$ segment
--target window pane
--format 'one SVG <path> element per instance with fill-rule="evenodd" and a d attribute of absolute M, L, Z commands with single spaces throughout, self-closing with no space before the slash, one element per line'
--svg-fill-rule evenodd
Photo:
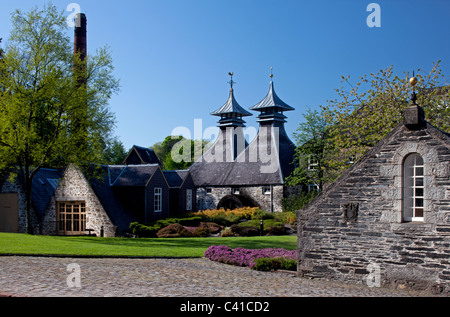
<path fill-rule="evenodd" d="M 415 211 L 415 217 L 418 218 L 422 218 L 424 214 L 423 209 L 424 208 L 416 208 Z"/>
<path fill-rule="evenodd" d="M 424 174 L 424 168 L 422 167 L 417 167 L 416 170 L 416 176 L 423 176 Z"/>
<path fill-rule="evenodd" d="M 423 166 L 424 164 L 423 158 L 419 155 L 416 155 L 415 158 L 416 161 L 415 162 L 416 165 L 420 165 Z"/>
<path fill-rule="evenodd" d="M 415 206 L 418 207 L 422 207 L 424 206 L 424 202 L 423 198 L 416 198 L 415 201 Z"/>
<path fill-rule="evenodd" d="M 416 197 L 423 197 L 424 195 L 424 189 L 422 188 L 416 188 L 415 193 L 416 191 L 415 195 L 416 193 Z"/>
<path fill-rule="evenodd" d="M 418 186 L 424 186 L 424 179 L 420 177 L 419 177 L 415 179 L 415 185 Z"/>

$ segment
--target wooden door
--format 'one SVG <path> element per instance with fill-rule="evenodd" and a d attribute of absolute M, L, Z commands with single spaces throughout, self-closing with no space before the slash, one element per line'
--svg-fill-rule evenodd
<path fill-rule="evenodd" d="M 0 194 L 0 232 L 13 233 L 18 233 L 18 220 L 19 216 L 18 199 L 18 193 L 13 193 L 11 194 Z"/>

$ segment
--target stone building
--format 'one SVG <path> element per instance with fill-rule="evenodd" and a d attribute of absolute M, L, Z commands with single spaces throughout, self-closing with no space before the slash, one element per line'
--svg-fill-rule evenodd
<path fill-rule="evenodd" d="M 406 109 L 403 122 L 351 167 L 335 182 L 324 190 L 321 194 L 302 210 L 298 212 L 298 248 L 299 252 L 298 275 L 306 277 L 316 277 L 363 283 L 371 286 L 404 287 L 420 289 L 431 289 L 434 293 L 450 292 L 450 135 L 437 129 L 425 120 L 423 110 L 414 103 Z"/>
<path fill-rule="evenodd" d="M 260 112 L 258 118 L 259 130 L 254 140 L 248 143 L 245 137 L 245 122 L 242 118 L 252 115 L 240 106 L 234 97 L 233 80 L 231 80 L 231 87 L 228 101 L 219 109 L 211 114 L 220 117 L 219 124 L 220 131 L 214 144 L 191 166 L 190 171 L 197 189 L 197 198 L 198 206 L 200 210 L 219 208 L 232 209 L 247 206 L 252 207 L 256 206 L 268 212 L 282 212 L 281 201 L 285 192 L 285 179 L 294 170 L 294 163 L 295 146 L 289 138 L 284 128 L 286 121 L 284 112 L 295 110 L 280 99 L 275 92 L 273 81 L 271 81 L 269 91 L 265 98 L 249 110 Z"/>
<path fill-rule="evenodd" d="M 159 161 L 149 149 L 140 154 L 143 164 L 135 165 L 108 165 L 100 166 L 92 164 L 89 168 L 82 169 L 72 165 L 63 170 L 41 169 L 33 179 L 32 194 L 32 209 L 34 233 L 48 235 L 78 235 L 93 234 L 97 236 L 112 237 L 125 234 L 128 230 L 131 222 L 145 223 L 160 219 L 187 213 L 196 209 L 196 202 L 193 198 L 195 187 L 189 171 L 162 171 Z M 25 195 L 18 179 L 12 182 L 5 178 L 0 184 L 0 232 L 26 233 L 26 216 Z M 135 162 L 136 154 L 144 148 L 134 146 L 124 162 Z"/>

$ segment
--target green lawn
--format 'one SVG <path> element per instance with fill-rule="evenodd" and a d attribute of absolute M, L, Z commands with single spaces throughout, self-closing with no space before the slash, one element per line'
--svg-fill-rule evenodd
<path fill-rule="evenodd" d="M 134 256 L 139 257 L 143 256 L 150 257 L 202 257 L 210 245 L 226 245 L 232 248 L 241 247 L 251 249 L 276 248 L 284 248 L 288 250 L 292 250 L 296 249 L 297 240 L 296 236 L 280 236 L 246 237 L 202 238 L 169 238 L 147 239 L 113 238 L 79 237 L 31 236 L 33 235 L 0 233 L 0 254 L 23 255 L 56 255 L 79 256 Z"/>

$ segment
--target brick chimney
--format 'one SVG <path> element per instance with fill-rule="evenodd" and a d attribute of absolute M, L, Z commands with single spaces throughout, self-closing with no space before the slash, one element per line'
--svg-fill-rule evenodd
<path fill-rule="evenodd" d="M 82 13 L 78 13 L 75 18 L 75 24 L 74 47 L 74 54 L 80 54 L 80 61 L 85 63 L 87 55 L 87 20 L 86 15 Z M 75 71 L 79 71 L 78 77 L 76 79 L 80 86 L 86 85 L 86 69 L 85 65 L 78 65 L 75 60 L 74 69 Z"/>
<path fill-rule="evenodd" d="M 85 14 L 81 13 L 80 13 L 76 15 L 75 20 L 75 25 L 74 48 L 74 53 L 80 53 L 80 60 L 85 61 L 87 54 L 87 19 Z"/>

